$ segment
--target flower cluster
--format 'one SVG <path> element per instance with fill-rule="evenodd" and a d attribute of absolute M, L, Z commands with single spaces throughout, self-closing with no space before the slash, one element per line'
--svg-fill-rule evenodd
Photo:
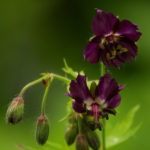
<path fill-rule="evenodd" d="M 69 125 L 65 133 L 65 140 L 68 145 L 72 145 L 76 140 L 76 150 L 89 150 L 89 147 L 94 150 L 99 150 L 101 146 L 100 139 L 98 135 L 95 131 L 96 129 L 103 130 L 105 129 L 105 119 L 109 119 L 109 114 L 116 114 L 115 108 L 120 105 L 121 100 L 120 91 L 124 89 L 124 85 L 119 85 L 116 79 L 112 78 L 109 72 L 105 73 L 105 67 L 114 66 L 120 69 L 120 65 L 125 62 L 130 62 L 132 57 L 136 58 L 137 54 L 137 47 L 135 43 L 139 40 L 141 34 L 137 25 L 133 24 L 129 20 L 124 20 L 120 21 L 118 17 L 115 16 L 111 13 L 105 13 L 104 11 L 97 9 L 97 14 L 94 19 L 92 24 L 92 28 L 94 35 L 84 50 L 84 59 L 86 59 L 91 63 L 96 63 L 100 60 L 102 61 L 101 64 L 102 69 L 101 76 L 98 82 L 91 81 L 87 81 L 87 76 L 82 72 L 82 76 L 80 71 L 80 73 L 74 72 L 67 64 L 64 60 L 65 68 L 62 69 L 66 73 L 71 75 L 77 79 L 71 80 L 66 77 L 51 73 L 42 73 L 42 77 L 29 83 L 23 87 L 18 97 L 14 98 L 9 106 L 6 114 L 6 118 L 7 122 L 11 124 L 15 124 L 21 121 L 23 116 L 24 110 L 24 103 L 23 96 L 26 90 L 30 87 L 38 83 L 42 82 L 46 88 L 42 101 L 41 106 L 41 114 L 39 118 L 38 116 L 36 127 L 36 140 L 39 145 L 44 145 L 48 139 L 49 135 L 49 123 L 48 118 L 45 114 L 45 109 L 48 91 L 52 82 L 54 78 L 58 79 L 66 83 L 69 87 L 68 92 L 66 95 L 70 97 L 72 102 L 71 111 L 67 117 Z M 103 146 L 103 150 L 106 150 L 105 142 L 103 142 Z M 103 141 L 105 140 L 105 134 L 103 137 Z"/>
<path fill-rule="evenodd" d="M 113 109 L 117 107 L 120 104 L 121 98 L 118 92 L 124 88 L 123 84 L 122 86 L 119 86 L 116 80 L 112 78 L 111 78 L 109 73 L 106 74 L 100 78 L 98 85 L 94 82 L 91 84 L 90 89 L 87 87 L 86 79 L 86 76 L 78 75 L 76 80 L 73 80 L 72 79 L 69 90 L 71 92 L 66 95 L 70 96 L 73 100 L 74 99 L 73 103 L 73 107 L 76 112 L 79 113 L 86 113 L 92 115 L 93 115 L 95 121 L 99 121 L 97 120 L 101 117 L 105 117 L 109 116 L 106 114 L 110 113 L 114 113 Z"/>
<path fill-rule="evenodd" d="M 137 54 L 137 47 L 135 44 L 139 39 L 141 35 L 141 32 L 138 32 L 139 28 L 136 24 L 132 24 L 129 20 L 124 20 L 120 21 L 118 17 L 114 16 L 111 12 L 105 13 L 104 11 L 97 9 L 97 14 L 94 19 L 92 24 L 92 28 L 94 35 L 90 40 L 90 41 L 84 50 L 84 59 L 86 59 L 90 62 L 92 63 L 96 63 L 100 60 L 99 59 L 103 61 L 103 62 L 106 66 L 110 66 L 111 65 L 119 68 L 122 63 L 126 62 L 130 62 L 132 57 L 136 58 Z"/>
<path fill-rule="evenodd" d="M 110 73 L 107 73 L 101 76 L 98 83 L 93 82 L 89 85 L 85 75 L 78 74 L 76 79 L 71 81 L 69 88 L 69 93 L 68 91 L 67 96 L 71 97 L 72 101 L 72 106 L 74 110 L 75 114 L 81 114 L 82 117 L 76 117 L 76 121 L 70 123 L 70 125 L 67 129 L 65 136 L 66 141 L 68 145 L 72 145 L 76 138 L 76 150 L 88 150 L 90 146 L 94 150 L 98 150 L 100 147 L 100 140 L 94 130 L 97 128 L 101 130 L 105 124 L 101 125 L 101 119 L 108 119 L 108 114 L 116 114 L 115 108 L 120 105 L 121 97 L 119 93 L 124 87 L 123 85 L 119 85 L 115 79 L 111 77 Z M 97 63 L 100 59 L 102 62 L 102 66 L 105 65 L 106 67 L 113 66 L 120 68 L 120 65 L 125 62 L 131 62 L 131 57 L 136 58 L 137 54 L 137 47 L 135 44 L 139 39 L 141 35 L 141 32 L 139 32 L 139 27 L 127 20 L 120 21 L 118 17 L 114 16 L 111 12 L 107 13 L 101 10 L 97 9 L 97 14 L 94 19 L 92 24 L 92 28 L 94 35 L 90 40 L 90 41 L 84 50 L 84 59 L 86 59 L 91 63 Z M 93 124 L 89 123 L 88 116 L 92 116 L 92 123 Z M 105 145 L 103 142 L 103 149 L 105 150 Z"/>

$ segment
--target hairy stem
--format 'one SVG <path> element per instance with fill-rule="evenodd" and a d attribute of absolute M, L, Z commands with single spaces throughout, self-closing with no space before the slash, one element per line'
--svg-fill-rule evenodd
<path fill-rule="evenodd" d="M 82 131 L 82 117 L 81 119 L 80 115 L 77 116 L 78 126 L 79 132 L 81 135 Z"/>
<path fill-rule="evenodd" d="M 103 149 L 104 150 L 106 150 L 106 125 L 105 118 L 103 118 L 103 124 L 102 135 Z M 101 76 L 103 76 L 105 73 L 105 67 L 103 63 L 104 62 L 101 62 L 100 67 Z"/>
<path fill-rule="evenodd" d="M 53 79 L 51 78 L 48 80 L 48 84 L 45 90 L 45 91 L 42 102 L 41 111 L 42 115 L 46 114 L 45 113 L 45 109 L 47 97 L 50 86 Z"/>
<path fill-rule="evenodd" d="M 41 82 L 43 82 L 41 81 L 49 78 L 49 77 L 50 76 L 46 75 L 42 77 L 29 83 L 23 87 L 19 95 L 20 97 L 23 96 L 23 95 L 28 88 Z"/>
<path fill-rule="evenodd" d="M 105 129 L 106 125 L 105 118 L 103 118 L 103 123 L 102 136 L 103 146 L 103 150 L 106 150 L 106 135 L 105 137 L 106 133 L 106 130 Z"/>
<path fill-rule="evenodd" d="M 70 83 L 70 80 L 67 78 L 56 74 L 50 73 L 43 73 L 43 77 L 40 78 L 36 80 L 32 81 L 23 87 L 19 95 L 21 98 L 25 92 L 28 88 L 33 86 L 34 85 L 39 84 L 37 83 L 43 82 L 41 81 L 52 77 L 55 79 L 55 78 L 64 82 L 68 84 Z"/>
<path fill-rule="evenodd" d="M 71 82 L 70 79 L 67 78 L 56 74 L 51 73 L 51 74 L 54 78 L 55 80 L 55 78 L 59 80 L 63 81 L 68 84 Z"/>

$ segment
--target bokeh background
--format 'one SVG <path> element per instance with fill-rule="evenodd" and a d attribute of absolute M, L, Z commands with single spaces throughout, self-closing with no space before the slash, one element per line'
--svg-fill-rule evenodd
<path fill-rule="evenodd" d="M 36 120 L 40 113 L 40 106 L 44 88 L 41 84 L 31 88 L 26 93 L 24 97 L 25 101 L 25 111 L 24 120 L 19 124 L 15 126 L 10 126 L 5 123 L 5 113 L 9 104 L 13 97 L 17 96 L 21 88 L 27 83 L 39 77 L 40 72 L 52 72 L 64 75 L 61 69 L 63 66 L 62 59 L 65 57 L 70 65 L 77 71 L 84 69 L 90 79 L 94 79 L 99 78 L 98 65 L 92 65 L 83 60 L 83 50 L 90 36 L 92 36 L 91 23 L 96 12 L 93 8 L 99 8 L 104 10 L 113 12 L 115 15 L 119 15 L 121 19 L 129 19 L 134 23 L 138 24 L 143 34 L 138 44 L 139 49 L 139 53 L 136 61 L 122 65 L 120 70 L 111 67 L 113 77 L 118 78 L 119 83 L 127 85 L 125 89 L 122 93 L 122 102 L 119 108 L 119 112 L 118 117 L 125 116 L 129 109 L 138 104 L 142 105 L 136 116 L 135 125 L 140 122 L 142 122 L 142 126 L 136 135 L 124 143 L 113 149 L 116 150 L 133 150 L 150 149 L 149 134 L 150 121 L 149 117 L 150 109 L 149 110 L 150 102 L 150 68 L 150 44 L 149 40 L 150 30 L 149 31 L 150 23 L 150 1 L 144 0 L 121 0 L 93 0 L 20 0 L 9 0 L 3 1 L 1 0 L 0 11 L 0 84 L 0 150 L 16 150 L 15 144 L 19 143 L 23 145 L 35 146 L 37 145 L 34 139 L 34 133 Z M 64 130 L 66 126 L 66 122 L 58 123 L 58 120 L 62 118 L 66 113 L 66 105 L 69 99 L 64 95 L 65 91 L 65 85 L 59 81 L 54 81 L 48 96 L 47 109 L 46 107 L 47 115 L 50 120 L 51 127 L 49 140 L 60 143 L 63 142 Z"/>

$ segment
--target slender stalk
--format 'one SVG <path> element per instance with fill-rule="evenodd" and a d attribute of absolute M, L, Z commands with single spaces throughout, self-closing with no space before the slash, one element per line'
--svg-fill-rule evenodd
<path fill-rule="evenodd" d="M 80 116 L 80 115 L 77 116 L 78 124 L 79 133 L 82 134 L 82 120 Z"/>
<path fill-rule="evenodd" d="M 103 150 L 106 150 L 106 135 L 105 137 L 106 133 L 106 130 L 105 129 L 106 125 L 105 118 L 103 118 L 103 123 L 102 136 L 103 146 Z"/>
<path fill-rule="evenodd" d="M 102 77 L 105 73 L 105 67 L 103 63 L 104 62 L 100 62 L 100 69 L 101 75 Z"/>
<path fill-rule="evenodd" d="M 41 82 L 43 82 L 41 81 L 52 77 L 62 81 L 68 84 L 70 83 L 70 80 L 67 78 L 56 74 L 50 73 L 52 74 L 48 73 L 43 73 L 43 77 L 39 78 L 39 79 L 32 81 L 23 87 L 19 95 L 21 98 L 25 92 L 28 88 Z"/>
<path fill-rule="evenodd" d="M 23 87 L 19 95 L 20 97 L 23 96 L 23 95 L 28 88 L 41 82 L 42 80 L 50 78 L 48 77 L 50 76 L 46 75 L 42 77 L 29 83 Z"/>
<path fill-rule="evenodd" d="M 103 124 L 102 135 L 103 149 L 104 150 L 106 150 L 106 128 L 105 130 L 106 126 L 105 118 L 103 118 Z M 101 62 L 100 67 L 101 76 L 103 76 L 105 73 L 105 67 L 103 63 L 104 62 Z"/>
<path fill-rule="evenodd" d="M 70 80 L 68 78 L 55 74 L 51 73 L 52 76 L 57 79 L 65 82 L 68 84 L 70 83 Z"/>
<path fill-rule="evenodd" d="M 50 86 L 53 79 L 51 77 L 48 81 L 48 86 L 46 87 L 44 95 L 42 101 L 41 112 L 43 116 L 45 113 L 45 109 L 47 97 Z"/>

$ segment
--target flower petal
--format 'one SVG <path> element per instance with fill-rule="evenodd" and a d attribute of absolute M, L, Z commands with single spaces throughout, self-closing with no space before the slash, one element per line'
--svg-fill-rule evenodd
<path fill-rule="evenodd" d="M 122 97 L 118 94 L 114 96 L 108 101 L 107 106 L 110 108 L 114 108 L 120 105 L 121 98 Z"/>
<path fill-rule="evenodd" d="M 137 46 L 134 44 L 135 43 L 126 39 L 122 39 L 124 40 L 120 40 L 119 43 L 121 45 L 123 45 L 121 46 L 127 49 L 128 49 L 128 53 L 127 51 L 128 55 L 130 55 L 135 58 L 136 58 L 137 54 Z"/>
<path fill-rule="evenodd" d="M 104 35 L 109 33 L 112 32 L 115 25 L 118 21 L 118 18 L 114 16 L 111 12 L 107 13 L 104 12 L 104 11 L 97 9 L 97 14 L 94 19 L 92 25 L 92 29 L 95 35 L 100 36 L 104 36 Z"/>
<path fill-rule="evenodd" d="M 89 43 L 88 44 L 85 48 L 84 51 L 84 59 L 86 59 L 90 62 L 93 63 L 97 63 L 99 60 L 100 55 L 99 52 L 100 47 L 99 49 L 99 43 L 92 41 Z"/>
<path fill-rule="evenodd" d="M 115 95 L 119 92 L 119 87 L 116 80 L 112 78 L 111 78 L 109 73 L 105 74 L 102 78 L 101 76 L 99 83 L 97 87 L 97 91 L 96 92 L 98 97 L 99 95 L 100 99 L 107 101 L 108 101 Z"/>
<path fill-rule="evenodd" d="M 69 96 L 76 100 L 78 103 L 82 103 L 82 102 L 90 97 L 90 92 L 87 86 L 86 81 L 86 76 L 81 76 L 83 75 L 78 74 L 76 81 L 74 80 L 71 81 L 69 91 L 71 92 L 67 95 Z"/>
<path fill-rule="evenodd" d="M 72 104 L 73 109 L 78 113 L 82 113 L 86 111 L 82 104 L 79 103 L 75 101 L 73 101 Z"/>
<path fill-rule="evenodd" d="M 139 28 L 136 24 L 132 24 L 131 22 L 127 20 L 124 20 L 120 22 L 118 26 L 117 33 L 126 37 L 130 40 L 135 42 L 136 40 L 137 42 L 140 37 L 141 35 L 141 32 L 136 31 L 140 29 Z"/>
<path fill-rule="evenodd" d="M 119 70 L 120 68 L 120 64 L 121 66 L 122 62 L 119 58 L 118 60 L 118 57 L 115 58 L 111 60 L 112 65 L 118 68 Z"/>
<path fill-rule="evenodd" d="M 103 62 L 105 66 L 109 67 L 111 65 L 111 61 L 108 61 L 106 57 L 107 53 L 107 49 L 100 51 L 100 57 Z"/>

